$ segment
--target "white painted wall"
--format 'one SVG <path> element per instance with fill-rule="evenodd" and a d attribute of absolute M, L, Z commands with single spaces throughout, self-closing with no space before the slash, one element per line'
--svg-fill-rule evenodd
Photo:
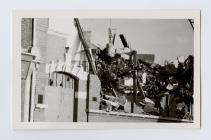
<path fill-rule="evenodd" d="M 46 93 L 45 94 L 45 103 L 47 106 L 47 107 L 44 112 L 45 116 L 44 117 L 44 121 L 51 122 L 72 122 L 73 120 L 73 108 L 74 90 L 69 88 L 55 87 L 51 86 L 46 86 L 45 89 Z"/>

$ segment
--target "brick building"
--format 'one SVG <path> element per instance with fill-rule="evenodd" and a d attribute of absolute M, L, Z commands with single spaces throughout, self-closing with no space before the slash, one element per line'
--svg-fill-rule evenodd
<path fill-rule="evenodd" d="M 43 85 L 45 85 L 47 81 L 46 78 L 47 76 L 45 72 L 46 51 L 47 39 L 47 32 L 49 24 L 49 23 L 48 19 L 44 18 L 32 19 L 34 18 L 23 18 L 21 22 L 21 45 L 22 53 L 21 57 L 22 63 L 21 62 L 22 70 L 22 84 L 21 82 L 22 87 L 21 91 L 22 95 L 21 102 L 22 102 L 21 107 L 22 108 L 21 115 L 21 120 L 24 121 L 33 121 L 32 117 L 34 113 L 36 113 L 37 112 L 32 109 L 38 101 L 38 97 L 44 95 L 44 90 Z M 41 113 L 39 114 L 42 114 L 42 110 Z M 38 69 L 39 66 L 39 71 Z"/>
<path fill-rule="evenodd" d="M 51 30 L 49 30 L 49 19 L 45 18 L 23 18 L 21 22 L 21 45 L 22 49 L 21 60 L 22 71 L 21 78 L 22 76 L 21 91 L 21 121 L 28 122 L 37 122 L 48 121 L 52 122 L 65 121 L 71 122 L 72 121 L 87 121 L 86 112 L 88 105 L 86 101 L 87 99 L 88 84 L 87 79 L 87 75 L 85 71 L 89 72 L 88 62 L 82 46 L 80 42 L 79 37 L 76 36 L 76 40 L 75 53 L 74 50 L 74 46 L 67 46 L 68 35 Z M 71 57 L 71 62 L 74 66 L 77 64 L 76 70 L 72 72 L 58 71 L 60 63 L 65 63 L 66 59 L 70 58 L 66 56 L 68 51 L 68 50 L 77 55 L 77 59 Z M 48 68 L 49 63 L 55 63 L 55 72 L 48 72 L 47 68 Z M 91 35 L 89 31 L 85 35 L 87 40 L 89 40 Z M 92 87 L 90 91 L 94 90 L 96 91 L 91 93 L 100 92 Z M 99 101 L 98 96 L 95 100 Z"/>

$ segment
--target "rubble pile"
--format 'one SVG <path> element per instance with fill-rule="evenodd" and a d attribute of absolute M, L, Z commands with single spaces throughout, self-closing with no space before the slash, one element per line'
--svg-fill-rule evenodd
<path fill-rule="evenodd" d="M 166 61 L 164 66 L 157 64 L 151 64 L 139 59 L 135 65 L 132 55 L 131 53 L 129 59 L 122 58 L 120 54 L 116 54 L 112 57 L 107 54 L 105 49 L 98 54 L 98 59 L 95 60 L 98 78 L 101 80 L 101 102 L 100 109 L 108 111 L 114 111 L 131 112 L 131 103 L 135 104 L 136 108 L 133 113 L 140 112 L 144 114 L 154 115 L 166 117 L 170 117 L 182 119 L 192 119 L 192 115 L 193 93 L 193 56 L 191 55 L 185 60 L 183 60 L 179 56 L 177 60 L 178 64 L 177 66 L 173 63 L 169 63 Z M 135 87 L 138 93 L 134 93 L 134 89 Z M 135 81 L 134 78 L 134 73 L 135 75 Z"/>

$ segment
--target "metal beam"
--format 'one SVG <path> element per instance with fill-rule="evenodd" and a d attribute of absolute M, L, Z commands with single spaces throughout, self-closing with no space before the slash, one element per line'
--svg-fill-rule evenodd
<path fill-rule="evenodd" d="M 194 23 L 193 19 L 188 19 L 189 22 L 193 30 L 194 30 Z"/>
<path fill-rule="evenodd" d="M 130 48 L 129 47 L 128 43 L 124 35 L 122 34 L 119 35 L 119 36 L 124 47 Z"/>

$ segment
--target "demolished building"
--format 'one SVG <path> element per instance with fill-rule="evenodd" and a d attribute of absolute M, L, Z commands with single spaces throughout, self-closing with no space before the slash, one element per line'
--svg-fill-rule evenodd
<path fill-rule="evenodd" d="M 179 117 L 169 115 L 169 100 L 170 96 L 169 91 L 175 88 L 177 83 L 171 82 L 163 83 L 172 76 L 159 74 L 168 71 L 167 67 L 162 67 L 158 65 L 153 65 L 155 56 L 152 54 L 137 54 L 137 51 L 126 49 L 129 45 L 124 43 L 126 52 L 119 53 L 111 52 L 111 48 L 115 37 L 109 34 L 109 42 L 103 51 L 91 41 L 91 32 L 82 30 L 78 19 L 74 19 L 72 25 L 74 30 L 70 40 L 68 35 L 49 30 L 49 19 L 22 18 L 22 60 L 22 64 L 21 115 L 22 121 L 27 122 L 95 122 L 120 121 L 141 122 L 174 121 L 172 122 L 186 121 Z M 158 94 L 152 97 L 152 91 L 157 90 L 158 86 L 154 86 L 159 83 L 159 87 L 164 88 L 169 85 L 169 90 L 165 89 L 161 96 Z M 165 77 L 165 81 L 156 79 L 156 77 Z M 158 98 L 162 105 L 156 107 Z M 166 110 L 161 113 L 160 109 Z M 183 110 L 184 105 L 181 105 Z M 185 112 L 191 112 L 189 110 Z"/>

